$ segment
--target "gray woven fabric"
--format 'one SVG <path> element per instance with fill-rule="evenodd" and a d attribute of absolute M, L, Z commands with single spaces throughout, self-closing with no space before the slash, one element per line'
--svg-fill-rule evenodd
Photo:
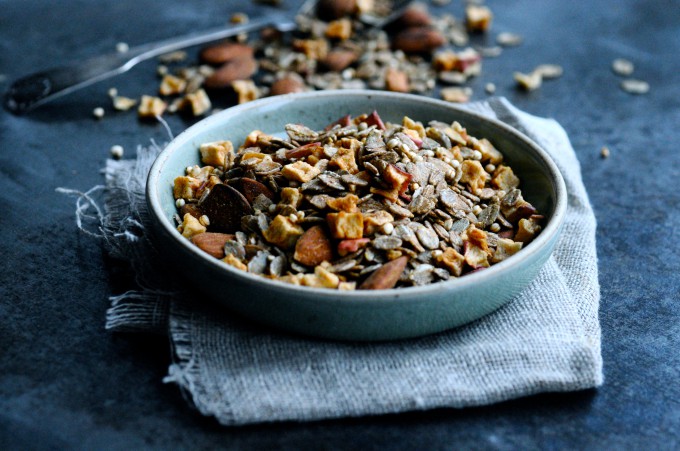
<path fill-rule="evenodd" d="M 598 386 L 603 382 L 598 315 L 599 291 L 595 238 L 596 222 L 581 179 L 579 164 L 565 132 L 555 121 L 533 117 L 514 108 L 505 99 L 494 99 L 489 102 L 472 104 L 468 108 L 500 119 L 526 133 L 550 153 L 565 177 L 570 197 L 564 230 L 552 256 L 535 281 L 518 297 L 495 313 L 456 330 L 412 340 L 375 344 L 327 342 L 282 335 L 230 317 L 228 312 L 199 301 L 161 273 L 162 263 L 146 234 L 147 213 L 143 193 L 146 172 L 160 148 L 139 149 L 137 161 L 108 161 L 103 212 L 89 191 L 79 200 L 78 221 L 88 216 L 88 207 L 96 208 L 97 234 L 103 237 L 112 255 L 130 262 L 139 277 L 140 290 L 113 297 L 107 317 L 107 328 L 113 331 L 151 331 L 167 334 L 173 349 L 173 362 L 164 381 L 178 384 L 188 399 L 201 413 L 216 417 L 219 422 L 228 425 L 285 420 L 308 420 L 398 412 L 439 407 L 461 407 L 488 404 L 541 392 L 579 390 Z"/>

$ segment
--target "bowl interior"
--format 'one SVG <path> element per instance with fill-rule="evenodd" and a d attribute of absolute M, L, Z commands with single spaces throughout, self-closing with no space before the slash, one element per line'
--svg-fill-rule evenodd
<path fill-rule="evenodd" d="M 475 137 L 489 139 L 504 155 L 505 159 L 520 178 L 523 196 L 550 220 L 554 214 L 558 197 L 558 172 L 538 147 L 523 135 L 498 121 L 490 120 L 443 102 L 416 96 L 367 91 L 327 91 L 297 95 L 281 96 L 245 104 L 219 113 L 200 122 L 179 135 L 167 148 L 154 167 L 158 178 L 153 178 L 159 188 L 157 193 L 159 204 L 167 221 L 171 223 L 176 210 L 171 188 L 174 178 L 182 174 L 187 166 L 200 164 L 198 148 L 202 143 L 219 140 L 231 140 L 235 146 L 240 145 L 251 131 L 260 130 L 269 134 L 281 134 L 286 124 L 291 123 L 303 124 L 313 129 L 319 129 L 347 114 L 354 116 L 376 110 L 384 121 L 401 123 L 402 118 L 406 116 L 424 123 L 434 120 L 446 122 L 458 121 Z"/>

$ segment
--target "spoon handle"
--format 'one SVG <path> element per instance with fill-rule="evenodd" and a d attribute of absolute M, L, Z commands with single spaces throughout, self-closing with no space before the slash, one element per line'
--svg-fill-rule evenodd
<path fill-rule="evenodd" d="M 284 20 L 280 15 L 256 19 L 244 24 L 218 28 L 195 34 L 137 46 L 124 53 L 114 53 L 95 57 L 79 63 L 55 68 L 29 75 L 15 81 L 5 94 L 4 105 L 7 110 L 15 114 L 22 114 L 62 96 L 108 78 L 125 72 L 141 62 L 160 55 L 181 49 L 222 39 L 274 25 L 282 31 L 289 31 L 295 26 L 291 20 Z"/>

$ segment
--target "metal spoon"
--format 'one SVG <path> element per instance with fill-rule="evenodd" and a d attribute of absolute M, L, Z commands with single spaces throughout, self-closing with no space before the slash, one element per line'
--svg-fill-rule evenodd
<path fill-rule="evenodd" d="M 308 15 L 314 11 L 320 0 L 306 0 L 297 11 L 289 11 L 263 6 L 267 10 L 263 17 L 255 19 L 247 23 L 214 29 L 195 34 L 142 45 L 130 49 L 124 53 L 113 53 L 92 58 L 85 61 L 36 73 L 16 80 L 9 88 L 4 97 L 4 108 L 15 114 L 23 114 L 55 99 L 95 83 L 125 72 L 141 62 L 163 54 L 193 46 L 207 43 L 272 26 L 283 32 L 291 31 L 296 28 L 295 19 L 297 15 Z M 366 24 L 377 28 L 381 27 L 398 17 L 412 0 L 395 0 L 390 15 L 383 17 L 364 15 L 359 18 Z"/>

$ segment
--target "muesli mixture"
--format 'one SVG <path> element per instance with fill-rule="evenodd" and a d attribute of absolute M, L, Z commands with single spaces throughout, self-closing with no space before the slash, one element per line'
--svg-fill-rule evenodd
<path fill-rule="evenodd" d="M 522 37 L 508 33 L 500 33 L 496 39 L 481 37 L 490 33 L 493 12 L 484 5 L 466 4 L 463 17 L 455 17 L 449 13 L 430 13 L 427 4 L 415 2 L 384 28 L 374 27 L 365 18 L 393 15 L 392 1 L 386 0 L 319 0 L 317 7 L 297 17 L 295 30 L 285 33 L 270 27 L 258 33 L 243 34 L 202 48 L 196 61 L 185 51 L 173 52 L 159 57 L 158 75 L 161 80 L 157 92 L 134 98 L 123 95 L 114 88 L 109 91 L 113 109 L 121 111 L 136 108 L 139 118 L 152 120 L 167 113 L 183 113 L 191 117 L 203 116 L 223 107 L 247 102 L 263 97 L 312 90 L 345 89 L 373 89 L 435 95 L 452 102 L 467 102 L 473 93 L 467 82 L 481 73 L 483 57 L 497 57 L 505 48 L 518 45 Z M 231 18 L 232 23 L 245 23 L 250 19 L 244 14 L 235 14 Z M 474 37 L 487 44 L 473 46 Z M 273 5 L 281 2 L 265 1 Z"/>
<path fill-rule="evenodd" d="M 319 132 L 298 124 L 287 124 L 285 139 L 254 130 L 236 150 L 231 141 L 206 142 L 199 147 L 203 167 L 192 166 L 174 180 L 173 192 L 178 210 L 178 231 L 202 250 L 240 270 L 293 284 L 344 290 L 377 289 L 423 285 L 460 276 L 488 267 L 513 255 L 540 232 L 543 218 L 522 196 L 519 179 L 503 160 L 503 154 L 487 139 L 470 136 L 460 123 L 420 122 L 404 117 L 401 124 L 384 123 L 376 111 L 355 117 L 345 116 Z"/>

